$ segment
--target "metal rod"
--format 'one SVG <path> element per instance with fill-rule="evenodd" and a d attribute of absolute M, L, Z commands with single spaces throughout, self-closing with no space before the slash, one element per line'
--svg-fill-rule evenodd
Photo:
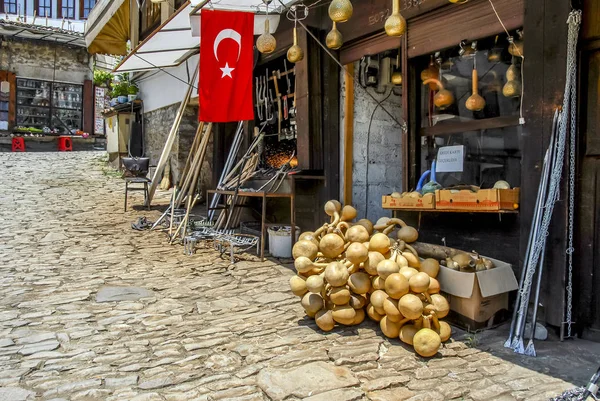
<path fill-rule="evenodd" d="M 538 309 L 540 296 L 541 285 L 542 281 L 543 271 L 545 256 L 546 240 L 544 240 L 544 244 L 542 249 L 542 253 L 540 259 L 540 264 L 537 281 L 536 288 L 536 292 L 534 300 L 533 312 L 532 321 L 531 320 L 532 327 L 530 337 L 527 346 L 524 351 L 524 354 L 528 356 L 536 356 L 534 341 L 536 329 Z"/>
<path fill-rule="evenodd" d="M 554 151 L 553 151 L 556 132 L 553 132 L 548 150 L 544 162 L 544 166 L 540 184 L 542 189 L 542 204 L 537 215 L 537 220 L 533 222 L 532 230 L 534 230 L 532 248 L 528 259 L 526 262 L 526 268 L 528 272 L 536 270 L 537 264 L 532 266 L 532 258 L 535 251 L 535 245 L 538 241 L 539 230 L 543 217 L 542 211 L 546 203 L 546 199 L 550 177 L 552 169 Z M 519 307 L 515 336 L 511 344 L 516 353 L 524 354 L 523 334 L 525 325 L 528 306 L 531 292 L 531 288 L 525 288 L 519 289 L 525 292 L 522 297 L 520 306 L 525 305 L 525 308 Z M 524 313 L 520 312 L 524 309 Z"/>
<path fill-rule="evenodd" d="M 521 291 L 518 291 L 512 316 L 508 339 L 504 342 L 504 347 L 509 348 L 515 348 L 512 346 L 513 338 L 515 332 L 519 308 L 521 300 Z M 528 261 L 529 261 L 532 250 L 534 229 L 533 230 L 533 224 L 530 229 L 527 247 L 520 279 L 520 288 L 524 285 L 526 274 Z M 543 204 L 542 189 L 542 177 L 541 177 L 536 200 L 532 222 L 536 222 L 538 219 L 538 215 L 540 212 Z M 553 123 L 553 127 L 551 141 L 544 157 L 544 161 L 548 160 L 554 141 L 554 134 L 558 120 L 558 113 L 555 112 Z M 546 167 L 544 164 L 543 175 Z"/>

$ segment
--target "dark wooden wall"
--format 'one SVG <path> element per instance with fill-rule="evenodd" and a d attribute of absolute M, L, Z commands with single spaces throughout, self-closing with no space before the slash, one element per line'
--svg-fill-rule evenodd
<path fill-rule="evenodd" d="M 598 111 L 600 107 L 600 0 L 585 0 L 584 5 L 584 16 L 581 34 L 581 64 L 579 108 L 579 123 L 578 162 L 576 236 L 574 279 L 574 302 L 575 320 L 583 323 L 585 337 L 600 341 L 600 262 L 600 115 Z"/>
<path fill-rule="evenodd" d="M 520 232 L 520 247 L 521 263 L 525 254 L 544 154 L 550 139 L 554 109 L 562 103 L 562 96 L 564 91 L 566 67 L 565 62 L 566 57 L 567 19 L 570 9 L 569 1 L 543 0 L 525 0 L 524 47 L 525 59 L 523 80 L 525 87 L 524 112 L 526 122 L 523 128 L 521 148 L 523 157 L 522 162 Z M 565 257 L 566 242 L 565 233 L 566 210 L 563 196 L 555 208 L 551 234 L 547 244 L 547 261 L 544 273 L 544 290 L 542 302 L 547 323 L 558 327 L 563 319 L 564 297 Z"/>

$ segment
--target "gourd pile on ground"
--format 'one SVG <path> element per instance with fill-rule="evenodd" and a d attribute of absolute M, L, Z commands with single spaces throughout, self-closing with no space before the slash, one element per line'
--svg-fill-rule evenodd
<path fill-rule="evenodd" d="M 303 232 L 292 250 L 295 267 L 298 274 L 290 279 L 290 285 L 293 293 L 301 298 L 301 304 L 309 317 L 314 318 L 318 327 L 324 331 L 330 331 L 337 325 L 358 325 L 368 316 L 379 323 L 382 331 L 388 338 L 398 338 L 407 344 L 413 345 L 416 352 L 423 357 L 430 357 L 436 354 L 442 342 L 451 338 L 451 327 L 441 320 L 449 313 L 449 303 L 440 293 L 440 286 L 436 278 L 439 271 L 439 262 L 434 259 L 421 260 L 411 243 L 417 240 L 419 232 L 399 219 L 380 218 L 375 225 L 365 218 L 352 223 L 358 212 L 351 206 L 342 206 L 338 201 L 332 200 L 325 203 L 325 211 L 332 219 L 314 232 Z M 398 228 L 396 239 L 388 237 Z"/>

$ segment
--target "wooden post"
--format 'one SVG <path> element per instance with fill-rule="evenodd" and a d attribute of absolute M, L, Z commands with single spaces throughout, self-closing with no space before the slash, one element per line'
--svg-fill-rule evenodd
<path fill-rule="evenodd" d="M 168 136 L 156 169 L 153 176 L 147 202 L 147 206 L 151 205 L 152 200 L 157 187 L 159 178 L 163 172 L 166 163 L 169 157 L 174 141 L 176 137 L 183 114 L 189 102 L 194 85 L 199 69 L 199 64 L 195 69 L 184 98 L 181 103 L 173 124 Z"/>
<path fill-rule="evenodd" d="M 354 64 L 350 63 L 345 66 L 347 71 L 345 78 L 344 119 L 344 148 L 343 195 L 343 203 L 347 205 L 352 205 L 352 196 L 353 164 L 353 138 L 354 116 Z"/>

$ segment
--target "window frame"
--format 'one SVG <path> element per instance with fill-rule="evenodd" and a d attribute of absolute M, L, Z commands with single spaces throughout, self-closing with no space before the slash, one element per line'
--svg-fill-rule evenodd
<path fill-rule="evenodd" d="M 17 14 L 18 12 L 18 4 L 19 6 L 18 0 L 3 0 L 1 1 L 0 2 L 0 13 L 4 13 Z M 10 5 L 14 5 L 15 9 L 14 13 L 10 13 Z M 8 3 L 10 4 L 5 4 Z"/>
<path fill-rule="evenodd" d="M 40 0 L 34 0 L 34 13 L 35 11 L 37 17 L 46 18 L 44 17 L 52 18 L 52 11 L 53 7 L 52 0 L 42 0 L 45 3 L 47 1 L 49 5 L 44 5 L 43 9 L 49 9 L 49 11 L 48 15 L 41 15 L 39 11 L 40 11 Z"/>
<path fill-rule="evenodd" d="M 91 6 L 88 11 L 88 13 L 86 16 L 85 13 L 86 9 L 85 4 L 86 0 L 79 0 L 79 18 L 83 20 L 84 20 L 88 19 L 89 15 L 97 2 L 96 0 L 88 0 L 91 5 Z"/>
<path fill-rule="evenodd" d="M 63 18 L 75 20 L 76 18 L 76 0 L 58 0 L 57 9 L 58 18 Z M 72 9 L 72 16 L 65 16 L 63 12 L 63 8 L 65 7 L 65 3 L 66 5 L 67 10 Z M 72 1 L 72 7 L 69 7 L 69 1 Z"/>

